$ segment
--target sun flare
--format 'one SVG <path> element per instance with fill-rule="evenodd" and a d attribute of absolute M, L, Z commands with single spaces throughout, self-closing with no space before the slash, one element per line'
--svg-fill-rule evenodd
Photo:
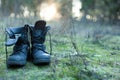
<path fill-rule="evenodd" d="M 40 8 L 40 16 L 41 18 L 46 20 L 49 21 L 60 17 L 59 13 L 58 13 L 56 4 L 52 3 L 54 4 L 43 3 Z"/>

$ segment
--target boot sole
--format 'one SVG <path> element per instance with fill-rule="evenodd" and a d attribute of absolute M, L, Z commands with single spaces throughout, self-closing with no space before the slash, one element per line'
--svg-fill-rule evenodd
<path fill-rule="evenodd" d="M 34 62 L 32 63 L 37 64 L 45 64 L 43 63 L 48 64 L 50 63 L 50 59 L 37 59 L 32 61 Z"/>
<path fill-rule="evenodd" d="M 7 65 L 10 66 L 15 65 L 19 66 L 23 66 L 27 63 L 24 61 L 7 61 Z"/>

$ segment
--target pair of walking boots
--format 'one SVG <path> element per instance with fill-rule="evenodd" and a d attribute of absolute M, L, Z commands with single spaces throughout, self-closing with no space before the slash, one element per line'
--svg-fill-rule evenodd
<path fill-rule="evenodd" d="M 32 60 L 33 63 L 37 65 L 38 64 L 49 64 L 50 62 L 50 54 L 48 54 L 45 50 L 45 45 L 44 45 L 46 34 L 49 29 L 49 28 L 50 27 L 46 26 L 46 22 L 44 20 L 40 20 L 36 22 L 34 26 L 25 25 L 24 27 L 15 28 L 11 27 L 12 28 L 7 28 L 6 31 L 9 36 L 10 39 L 7 40 L 6 45 L 7 46 L 9 46 L 14 45 L 13 49 L 13 53 L 7 58 L 7 65 L 8 67 L 14 65 L 20 66 L 24 66 L 26 64 L 27 60 L 27 59 Z"/>

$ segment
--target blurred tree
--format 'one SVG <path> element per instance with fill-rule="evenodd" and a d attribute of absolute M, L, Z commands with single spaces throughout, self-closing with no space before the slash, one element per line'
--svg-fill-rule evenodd
<path fill-rule="evenodd" d="M 23 9 L 20 8 L 22 7 L 27 7 L 29 11 L 33 11 L 35 15 L 37 13 L 37 9 L 36 9 L 38 5 L 39 5 L 43 2 L 41 1 L 46 1 L 44 0 L 1 0 L 1 9 L 0 7 L 1 11 L 0 9 L 2 16 L 8 16 L 12 13 L 16 14 L 15 15 L 15 16 L 21 14 L 23 14 Z"/>
<path fill-rule="evenodd" d="M 19 14 L 21 10 L 20 9 L 21 3 L 22 5 L 22 0 L 1 0 L 2 4 L 1 2 L 1 10 L 3 14 L 3 16 L 8 16 L 12 13 L 16 14 L 15 15 Z"/>
<path fill-rule="evenodd" d="M 100 21 L 105 22 L 103 21 L 107 22 L 105 21 L 115 23 L 119 21 L 120 19 L 119 15 L 120 17 L 120 0 L 80 0 L 82 3 L 82 9 L 81 10 L 84 14 L 84 16 L 89 15 L 94 19 L 94 17 L 98 20 L 96 21 Z"/>
<path fill-rule="evenodd" d="M 81 0 L 82 4 L 82 9 L 81 9 L 84 13 L 84 15 L 90 14 L 94 9 L 95 7 L 95 0 Z"/>
<path fill-rule="evenodd" d="M 67 17 L 72 15 L 72 0 L 58 0 L 58 1 L 60 5 L 60 12 L 63 17 Z"/>
<path fill-rule="evenodd" d="M 38 12 L 37 7 L 44 1 L 48 1 L 46 0 L 23 0 L 24 4 L 23 2 L 23 6 L 27 6 L 29 11 L 35 12 L 34 13 L 36 17 L 37 15 L 37 10 Z"/>

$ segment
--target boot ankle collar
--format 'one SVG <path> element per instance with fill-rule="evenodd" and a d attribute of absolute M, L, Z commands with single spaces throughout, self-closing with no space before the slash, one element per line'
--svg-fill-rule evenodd
<path fill-rule="evenodd" d="M 7 46 L 11 46 L 15 44 L 16 44 L 16 43 L 18 40 L 22 35 L 23 31 L 26 31 L 27 26 L 28 28 L 30 27 L 25 25 L 24 27 L 12 27 L 6 28 L 6 33 L 8 34 L 9 38 L 8 40 L 7 38 L 5 45 Z M 7 37 L 7 36 L 6 35 L 6 37 Z"/>

